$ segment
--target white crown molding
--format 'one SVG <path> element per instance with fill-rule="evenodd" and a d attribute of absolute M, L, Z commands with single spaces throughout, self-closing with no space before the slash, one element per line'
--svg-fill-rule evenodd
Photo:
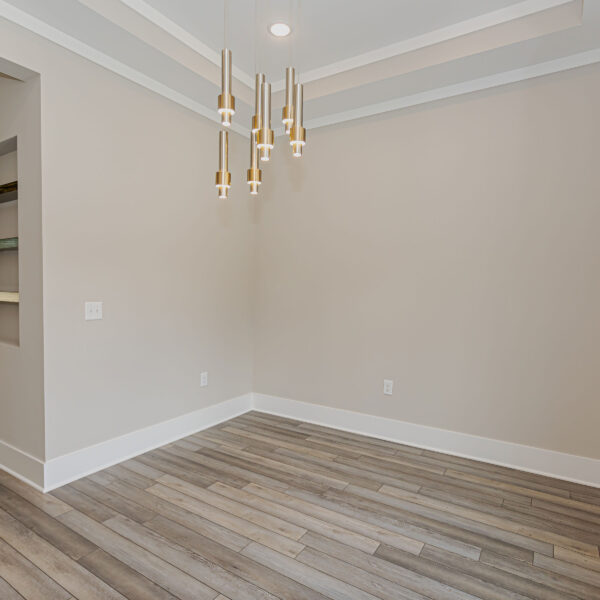
<path fill-rule="evenodd" d="M 517 4 L 485 14 L 411 38 L 365 53 L 305 72 L 301 77 L 304 84 L 315 81 L 397 56 L 418 50 L 516 20 L 541 12 L 579 1 L 577 0 L 526 0 Z M 273 84 L 272 91 L 281 91 L 285 86 L 285 81 L 281 80 Z"/>
<path fill-rule="evenodd" d="M 493 464 L 600 488 L 600 460 L 488 438 L 387 418 L 267 395 L 253 393 L 253 405 L 255 410 L 328 427 L 425 449 Z"/>
<path fill-rule="evenodd" d="M 517 4 L 482 15 L 365 53 L 308 71 L 301 75 L 302 83 L 308 83 L 390 58 L 417 50 L 512 21 L 540 12 L 581 0 L 525 0 Z M 143 0 L 119 0 L 124 4 L 214 64 L 220 66 L 220 54 L 205 44 L 198 38 L 177 24 Z M 234 65 L 233 76 L 252 90 L 254 84 L 254 77 Z M 272 92 L 279 92 L 285 89 L 285 78 L 272 83 Z"/>
<path fill-rule="evenodd" d="M 518 69 L 435 89 L 420 93 L 308 120 L 305 127 L 312 129 L 366 117 L 487 89 L 598 62 L 600 61 L 600 48 L 590 51 Z M 221 123 L 216 111 L 61 31 L 5 1 L 0 0 L 0 16 L 81 56 L 193 111 L 215 122 Z M 429 35 L 429 44 L 442 40 L 443 36 L 451 37 L 474 30 L 532 14 L 539 11 L 570 3 L 575 0 L 526 0 L 516 5 L 479 17 L 394 45 L 396 53 L 401 45 L 408 51 Z M 157 26 L 165 27 L 164 19 L 168 20 L 142 0 L 119 0 L 144 16 L 150 15 Z M 182 41 L 183 31 L 187 36 L 186 44 L 210 60 L 209 56 L 212 51 L 212 62 L 220 63 L 219 55 L 182 29 L 176 37 Z M 323 68 L 334 69 L 356 68 L 366 55 L 362 55 L 348 61 L 356 61 L 352 67 L 346 60 Z M 381 60 L 391 51 L 389 46 L 369 54 L 371 60 Z M 248 139 L 250 133 L 248 128 L 234 122 L 230 128 Z M 275 134 L 282 135 L 281 129 Z"/>
<path fill-rule="evenodd" d="M 252 409 L 252 394 L 245 394 L 145 428 L 48 460 L 44 464 L 44 488 L 46 492 L 93 473 L 188 436 L 245 413 Z"/>
<path fill-rule="evenodd" d="M 221 67 L 221 54 L 217 52 L 202 42 L 195 36 L 174 22 L 143 0 L 119 0 L 124 4 L 148 20 L 168 33 L 173 37 L 193 50 L 217 66 Z M 254 86 L 254 78 L 239 68 L 234 66 L 232 70 L 233 77 L 252 89 Z"/>
<path fill-rule="evenodd" d="M 3 0 L 0 0 L 0 16 L 75 53 L 121 76 L 179 104 L 215 122 L 220 124 L 220 118 L 216 111 L 163 84 L 135 69 L 115 59 L 21 10 Z M 249 130 L 233 122 L 231 129 L 244 136 L 249 137 Z"/>
<path fill-rule="evenodd" d="M 434 89 L 380 103 L 365 106 L 355 109 L 332 114 L 306 121 L 304 126 L 308 129 L 314 129 L 389 112 L 488 89 L 585 66 L 600 62 L 600 47 L 593 50 L 534 65 Z M 283 129 L 278 129 L 276 134 L 283 135 Z"/>

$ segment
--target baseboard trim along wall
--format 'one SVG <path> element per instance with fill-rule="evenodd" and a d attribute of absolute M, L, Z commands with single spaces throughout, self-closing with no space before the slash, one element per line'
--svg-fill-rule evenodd
<path fill-rule="evenodd" d="M 33 456 L 24 451 L 17 448 L 6 442 L 0 440 L 0 468 L 24 482 L 41 491 L 44 491 L 44 461 Z"/>
<path fill-rule="evenodd" d="M 44 488 L 46 492 L 103 469 L 215 425 L 251 410 L 252 406 L 252 394 L 249 393 L 229 400 L 224 401 L 136 431 L 76 451 L 47 461 L 44 465 Z"/>
<path fill-rule="evenodd" d="M 392 419 L 257 393 L 248 393 L 130 433 L 44 462 L 0 440 L 0 468 L 38 489 L 46 492 L 138 455 L 208 428 L 252 410 L 317 424 L 341 430 L 444 453 L 592 486 L 600 488 L 600 460 L 416 424 Z"/>
<path fill-rule="evenodd" d="M 600 460 L 457 432 L 407 422 L 278 397 L 253 393 L 253 408 L 258 411 L 386 440 L 502 466 L 600 488 Z"/>

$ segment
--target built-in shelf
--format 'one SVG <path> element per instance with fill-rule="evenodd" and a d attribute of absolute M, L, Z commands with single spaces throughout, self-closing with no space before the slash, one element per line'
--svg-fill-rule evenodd
<path fill-rule="evenodd" d="M 0 326 L 0 345 L 9 345 L 18 347 L 20 342 L 21 306 L 18 280 L 19 254 L 18 224 L 22 215 L 20 213 L 19 182 L 17 159 L 17 136 L 7 140 L 0 140 L 0 170 L 2 174 L 0 180 Z"/>
<path fill-rule="evenodd" d="M 18 237 L 13 237 L 9 238 L 0 238 L 0 251 L 18 250 Z"/>
<path fill-rule="evenodd" d="M 12 303 L 14 304 L 19 303 L 19 292 L 4 292 L 0 291 L 0 303 Z"/>
<path fill-rule="evenodd" d="M 0 185 L 0 203 L 4 203 L 12 201 L 18 199 L 18 181 L 12 182 Z"/>

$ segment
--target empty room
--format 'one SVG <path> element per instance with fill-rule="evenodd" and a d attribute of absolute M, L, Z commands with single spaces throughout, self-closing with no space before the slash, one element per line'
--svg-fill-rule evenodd
<path fill-rule="evenodd" d="M 0 0 L 0 600 L 600 600 L 600 0 Z"/>

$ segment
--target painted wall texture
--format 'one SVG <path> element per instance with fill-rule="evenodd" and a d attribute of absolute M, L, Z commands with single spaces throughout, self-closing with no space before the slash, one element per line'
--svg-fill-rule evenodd
<path fill-rule="evenodd" d="M 600 459 L 598 390 L 600 386 L 600 235 L 600 179 L 597 171 L 600 92 L 600 67 L 595 66 L 378 117 L 312 131 L 302 162 L 294 161 L 280 137 L 258 201 L 249 199 L 244 181 L 248 142 L 232 133 L 230 162 L 235 186 L 228 201 L 217 201 L 213 183 L 217 160 L 217 125 L 12 24 L 1 22 L 0 56 L 41 73 L 41 98 L 38 87 L 40 155 L 42 199 L 22 221 L 40 241 L 20 282 L 34 290 L 23 304 L 20 355 L 30 349 L 35 366 L 29 389 L 6 385 L 17 351 L 0 348 L 3 410 L 12 419 L 0 427 L 0 439 L 44 461 L 251 391 L 281 396 Z M 84 301 L 104 301 L 104 321 L 84 322 Z M 395 379 L 394 396 L 382 396 L 383 378 Z M 27 415 L 9 412 L 26 396 Z M 200 388 L 200 371 L 209 371 L 209 387 Z"/>
<path fill-rule="evenodd" d="M 218 202 L 213 182 L 218 158 L 218 126 L 201 117 L 19 27 L 3 21 L 0 39 L 0 56 L 42 74 L 41 127 L 44 262 L 45 448 L 37 448 L 39 457 L 49 459 L 174 417 L 250 391 L 252 383 L 252 317 L 250 296 L 253 274 L 254 224 L 240 176 L 246 167 L 247 145 L 241 137 L 231 133 L 231 169 L 239 178 L 228 202 Z M 84 301 L 104 301 L 104 320 L 84 322 Z M 200 372 L 209 371 L 209 387 L 200 388 Z M 23 433 L 19 427 L 13 431 L 17 438 Z"/>
<path fill-rule="evenodd" d="M 19 306 L 6 304 L 0 307 L 0 440 L 6 444 L 14 467 L 34 479 L 40 473 L 32 473 L 19 451 L 43 461 L 45 451 L 43 369 L 42 261 L 41 155 L 40 146 L 41 111 L 40 106 L 40 77 L 35 77 L 24 83 L 4 78 L 0 79 L 0 143 L 17 136 L 17 152 L 3 156 L 3 176 L 19 177 L 18 203 L 0 204 L 1 236 L 19 236 L 19 259 L 12 253 L 0 256 L 0 289 L 13 292 L 17 283 L 21 296 Z"/>
<path fill-rule="evenodd" d="M 278 176 L 266 178 L 257 244 L 255 391 L 600 459 L 600 403 L 597 398 L 600 387 L 600 180 L 598 169 L 600 66 L 594 66 L 373 118 L 312 131 L 300 166 L 278 146 L 271 168 Z M 383 378 L 395 380 L 394 396 L 383 396 Z"/>

